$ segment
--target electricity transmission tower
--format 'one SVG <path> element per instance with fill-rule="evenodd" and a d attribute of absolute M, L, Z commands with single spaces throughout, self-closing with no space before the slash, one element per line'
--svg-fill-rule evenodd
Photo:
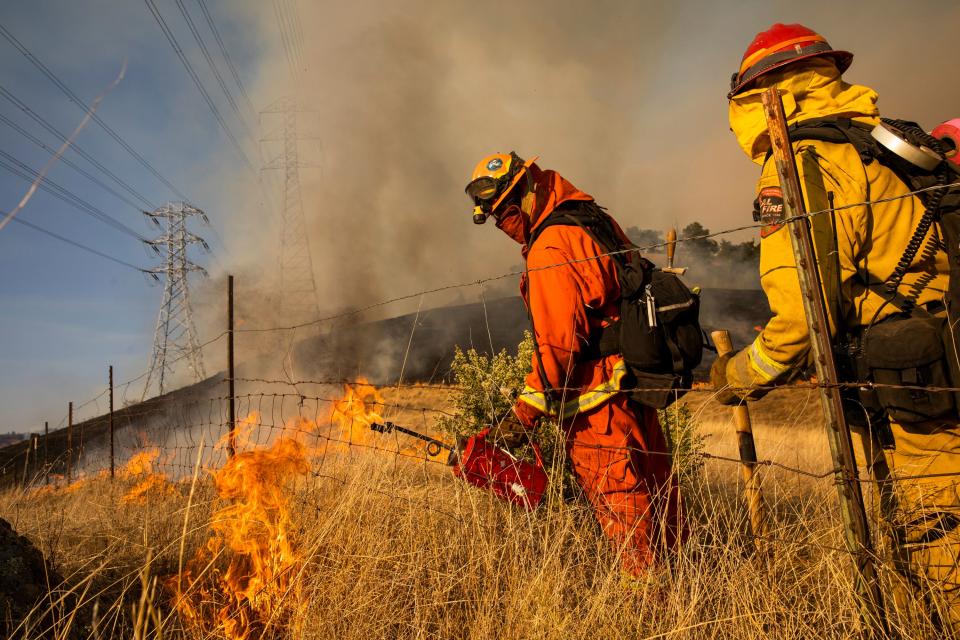
<path fill-rule="evenodd" d="M 206 214 L 201 210 L 183 202 L 169 203 L 151 212 L 144 212 L 147 217 L 164 231 L 163 235 L 148 243 L 165 254 L 165 265 L 147 271 L 164 279 L 164 291 L 156 326 L 150 367 L 141 399 L 146 398 L 152 382 L 156 380 L 160 395 L 167 391 L 176 362 L 185 361 L 196 382 L 206 378 L 200 345 L 192 314 L 187 275 L 195 271 L 206 277 L 207 272 L 188 258 L 188 247 L 198 244 L 209 252 L 209 246 L 205 240 L 187 230 L 187 220 L 197 216 L 204 224 L 209 224 Z"/>
<path fill-rule="evenodd" d="M 304 216 L 299 174 L 301 168 L 314 168 L 318 165 L 301 160 L 297 142 L 308 137 L 297 133 L 297 114 L 302 112 L 291 98 L 283 98 L 260 113 L 280 115 L 281 124 L 279 132 L 274 132 L 261 139 L 261 143 L 280 142 L 280 152 L 263 164 L 263 170 L 282 170 L 281 201 L 280 276 L 280 312 L 285 321 L 290 324 L 298 324 L 311 321 L 319 317 L 318 299 L 312 261 Z"/>

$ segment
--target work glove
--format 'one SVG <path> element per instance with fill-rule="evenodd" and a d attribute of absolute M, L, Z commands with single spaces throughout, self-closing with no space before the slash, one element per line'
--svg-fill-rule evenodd
<path fill-rule="evenodd" d="M 488 438 L 494 445 L 505 447 L 509 449 L 518 447 L 528 442 L 531 430 L 522 423 L 512 411 L 503 418 L 491 426 Z"/>
<path fill-rule="evenodd" d="M 721 404 L 729 406 L 735 406 L 742 403 L 743 399 L 735 393 L 729 386 L 726 375 L 727 364 L 736 353 L 732 352 L 718 357 L 714 362 L 711 368 L 710 375 L 711 383 L 714 389 L 714 399 Z"/>

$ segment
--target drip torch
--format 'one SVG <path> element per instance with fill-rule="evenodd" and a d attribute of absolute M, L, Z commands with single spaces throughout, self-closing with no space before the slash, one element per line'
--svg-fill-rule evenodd
<path fill-rule="evenodd" d="M 490 491 L 499 498 L 529 510 L 534 510 L 542 501 L 548 480 L 543 464 L 541 450 L 535 443 L 531 443 L 534 456 L 534 463 L 519 459 L 508 451 L 493 444 L 488 438 L 490 429 L 485 429 L 470 437 L 459 439 L 455 446 L 405 427 L 387 421 L 382 423 L 374 423 L 369 426 L 375 432 L 386 434 L 394 431 L 426 442 L 426 453 L 433 458 L 445 450 L 449 452 L 446 463 L 451 467 L 455 476 L 476 487 Z"/>

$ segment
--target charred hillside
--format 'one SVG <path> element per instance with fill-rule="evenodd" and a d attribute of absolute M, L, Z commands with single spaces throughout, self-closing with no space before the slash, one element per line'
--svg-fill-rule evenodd
<path fill-rule="evenodd" d="M 299 375 L 315 380 L 336 380 L 363 375 L 376 384 L 395 384 L 400 377 L 405 382 L 446 381 L 456 347 L 473 348 L 482 353 L 513 350 L 530 324 L 520 297 L 508 297 L 485 302 L 443 307 L 374 322 L 339 325 L 322 335 L 303 339 L 292 346 L 292 365 Z M 224 421 L 216 399 L 226 394 L 223 372 L 203 381 L 115 411 L 113 420 L 118 442 L 147 441 L 162 447 L 171 432 L 198 421 L 214 426 Z M 66 427 L 51 432 L 48 439 L 38 438 L 36 451 L 31 451 L 31 439 L 0 448 L 0 484 L 9 485 L 40 472 L 45 460 L 52 473 L 66 474 L 68 460 L 75 474 L 82 466 L 106 469 L 109 444 L 109 418 L 103 415 L 74 424 L 70 443 Z M 737 345 L 747 345 L 756 333 L 755 327 L 764 324 L 771 313 L 760 290 L 710 289 L 702 293 L 701 321 L 704 329 L 729 328 Z M 238 378 L 260 378 L 261 361 L 238 354 Z M 708 352 L 702 369 L 713 360 Z"/>

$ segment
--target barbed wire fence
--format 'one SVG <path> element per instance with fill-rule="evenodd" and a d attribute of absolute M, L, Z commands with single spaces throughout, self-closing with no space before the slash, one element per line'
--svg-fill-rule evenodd
<path fill-rule="evenodd" d="M 379 456 L 428 473 L 439 482 L 457 482 L 448 472 L 447 460 L 399 439 L 397 434 L 375 434 L 363 420 L 335 423 L 332 410 L 343 400 L 344 390 L 359 382 L 355 377 L 300 379 L 250 375 L 241 377 L 231 370 L 186 389 L 126 406 L 127 391 L 147 375 L 147 371 L 74 405 L 50 433 L 0 451 L 0 486 L 32 490 L 49 485 L 65 487 L 73 469 L 75 482 L 84 482 L 144 452 L 154 453 L 150 468 L 176 481 L 191 477 L 199 459 L 204 469 L 215 470 L 226 464 L 230 453 L 224 444 L 230 433 L 239 433 L 237 453 L 265 449 L 281 438 L 295 438 L 307 444 L 312 457 L 311 477 L 319 483 L 359 487 L 463 524 L 464 515 L 438 500 L 421 501 L 393 488 L 344 472 L 351 460 L 361 455 Z M 231 328 L 208 339 L 200 348 L 226 352 L 227 342 L 246 334 L 272 334 L 283 336 L 339 320 L 362 317 L 365 313 L 407 301 L 455 290 L 482 286 L 494 281 L 521 276 L 525 272 L 511 271 L 468 282 L 449 284 L 373 302 L 363 306 L 292 325 Z M 391 398 L 368 400 L 369 408 L 385 421 L 397 416 L 419 420 L 419 427 L 430 433 L 437 417 L 456 417 L 447 403 L 437 407 L 435 398 L 422 404 L 402 399 L 407 391 L 425 390 L 457 392 L 457 385 L 399 381 L 379 388 Z M 762 456 L 754 467 L 803 478 L 828 486 L 837 482 L 844 470 L 833 467 L 809 468 Z M 818 390 L 825 387 L 864 388 L 893 387 L 924 392 L 959 392 L 960 388 L 881 384 L 865 380 L 826 385 L 814 380 L 764 388 L 773 395 L 788 389 Z M 772 528 L 762 541 L 771 544 L 801 545 L 826 553 L 851 553 L 836 542 L 790 539 L 791 528 L 786 525 Z M 801 216 L 806 219 L 919 195 L 924 192 L 958 186 L 953 183 L 905 193 L 899 196 L 820 210 Z M 861 484 L 870 485 L 960 476 L 960 468 L 954 472 L 898 475 L 877 479 L 865 474 L 854 479 Z M 763 227 L 762 222 L 676 239 L 680 244 Z M 663 242 L 540 267 L 550 269 L 621 253 L 650 251 L 668 245 Z M 701 451 L 704 463 L 721 467 L 744 464 L 739 457 Z M 106 416 L 103 407 L 109 394 L 119 393 L 121 408 Z M 687 393 L 692 397 L 712 396 L 722 390 L 698 384 Z M 671 456 L 671 452 L 635 451 L 619 446 L 624 453 Z M 287 346 L 283 361 L 289 359 L 293 339 L 280 341 Z M 544 390 L 559 393 L 575 392 L 579 389 L 557 388 Z M 236 386 L 234 393 L 223 393 L 228 382 Z M 409 356 L 416 319 L 406 348 Z M 116 462 L 109 456 L 115 450 Z"/>

